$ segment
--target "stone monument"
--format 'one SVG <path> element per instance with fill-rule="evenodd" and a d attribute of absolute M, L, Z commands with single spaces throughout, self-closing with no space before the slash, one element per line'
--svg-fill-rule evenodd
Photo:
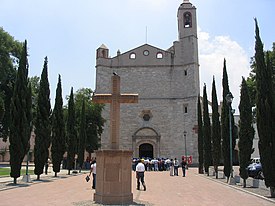
<path fill-rule="evenodd" d="M 120 112 L 120 103 L 138 103 L 138 94 L 120 94 L 120 78 L 115 72 L 113 77 L 112 75 L 112 94 L 94 94 L 92 101 L 95 103 L 110 103 L 110 149 L 100 150 L 96 151 L 97 165 L 96 186 L 96 190 L 94 196 L 94 201 L 98 203 L 105 204 L 128 204 L 133 202 L 133 196 L 131 182 L 131 171 L 132 157 L 133 151 L 129 150 L 119 150 L 119 142 Z"/>

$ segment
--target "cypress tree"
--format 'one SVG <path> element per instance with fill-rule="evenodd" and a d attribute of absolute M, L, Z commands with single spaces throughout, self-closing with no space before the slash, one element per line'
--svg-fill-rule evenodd
<path fill-rule="evenodd" d="M 67 129 L 67 137 L 68 143 L 67 160 L 67 164 L 68 174 L 70 174 L 70 170 L 72 170 L 74 165 L 75 154 L 77 154 L 77 138 L 76 123 L 75 112 L 74 99 L 73 88 L 71 88 L 71 91 L 68 104 L 68 110 Z"/>
<path fill-rule="evenodd" d="M 30 84 L 28 88 L 28 71 L 27 48 L 27 41 L 25 41 L 22 52 L 19 62 L 19 67 L 17 72 L 11 104 L 11 127 L 9 140 L 10 142 L 9 151 L 10 149 L 10 163 L 11 171 L 10 176 L 14 178 L 14 184 L 18 183 L 17 182 L 17 178 L 20 177 L 20 173 L 22 162 L 29 149 L 30 144 L 29 143 L 32 127 L 31 102 L 31 89 Z"/>
<path fill-rule="evenodd" d="M 198 113 L 198 146 L 199 162 L 199 174 L 203 174 L 204 173 L 203 170 L 204 160 L 203 153 L 204 155 L 203 150 L 204 152 L 203 144 L 204 146 L 203 141 L 203 131 L 202 126 L 203 128 L 202 118 L 201 105 L 200 94 L 198 97 L 197 107 Z"/>
<path fill-rule="evenodd" d="M 0 127 L 2 127 L 2 121 L 5 111 L 3 98 L 0 92 Z"/>
<path fill-rule="evenodd" d="M 265 178 L 265 183 L 266 187 L 270 187 L 271 195 L 273 197 L 275 197 L 275 147 L 275 122 L 274 101 L 272 79 L 272 74 L 270 66 L 269 57 L 267 57 L 267 64 L 266 64 L 264 55 L 263 46 L 259 33 L 259 29 L 258 24 L 255 18 L 255 28 L 256 26 L 255 34 L 255 51 L 256 73 L 256 101 L 257 127 L 259 136 L 259 140 L 258 144 L 261 161 Z"/>
<path fill-rule="evenodd" d="M 221 153 L 221 133 L 219 115 L 218 108 L 218 104 L 216 90 L 215 79 L 213 76 L 212 89 L 212 132 L 213 148 L 213 165 L 215 170 L 216 178 L 218 178 L 218 167 L 220 163 Z"/>
<path fill-rule="evenodd" d="M 80 126 L 79 136 L 78 153 L 78 161 L 80 168 L 80 172 L 84 161 L 85 144 L 87 136 L 86 133 L 86 118 L 85 105 L 85 101 L 83 98 L 82 105 L 81 117 Z"/>
<path fill-rule="evenodd" d="M 49 157 L 49 148 L 51 141 L 51 134 L 50 115 L 51 111 L 50 100 L 50 92 L 48 78 L 48 62 L 47 57 L 45 57 L 44 64 L 41 76 L 38 98 L 35 125 L 35 134 L 36 134 L 34 150 L 34 161 L 35 167 L 34 172 L 37 176 L 38 181 L 40 179 L 40 175 L 43 174 L 43 168 Z"/>
<path fill-rule="evenodd" d="M 240 101 L 239 108 L 240 113 L 239 128 L 240 128 L 239 133 L 239 143 L 238 141 L 239 153 L 240 167 L 239 169 L 241 178 L 243 179 L 244 185 L 242 186 L 246 187 L 246 180 L 248 176 L 247 168 L 250 163 L 251 155 L 253 151 L 252 147 L 253 147 L 254 130 L 252 124 L 252 108 L 249 95 L 248 88 L 246 82 L 244 78 L 242 78 L 241 91 Z"/>
<path fill-rule="evenodd" d="M 60 171 L 60 166 L 63 159 L 63 156 L 65 152 L 66 148 L 65 133 L 65 126 L 63 110 L 62 88 L 61 81 L 61 77 L 59 74 L 57 87 L 56 91 L 55 104 L 51 118 L 52 130 L 52 141 L 51 152 L 52 158 L 53 170 L 55 173 L 55 177 Z"/>
<path fill-rule="evenodd" d="M 5 107 L 3 97 L 1 93 L 0 94 L 0 137 L 4 136 L 3 135 L 3 119 L 5 112 Z"/>
<path fill-rule="evenodd" d="M 206 85 L 204 85 L 203 92 L 203 131 L 204 149 L 204 165 L 205 171 L 209 176 L 209 167 L 211 164 L 212 160 L 212 156 L 211 152 L 212 148 L 211 143 L 211 128 L 209 114 L 208 106 L 208 102 L 206 90 Z"/>
<path fill-rule="evenodd" d="M 229 108 L 227 104 L 226 99 L 227 93 L 228 95 L 230 91 L 229 89 L 227 72 L 226 67 L 226 61 L 224 58 L 223 75 L 222 83 L 223 89 L 223 99 L 222 106 L 221 123 L 221 127 L 222 147 L 223 157 L 224 169 L 224 173 L 228 180 L 229 180 L 230 175 L 231 171 L 230 164 L 230 143 L 229 124 Z"/>

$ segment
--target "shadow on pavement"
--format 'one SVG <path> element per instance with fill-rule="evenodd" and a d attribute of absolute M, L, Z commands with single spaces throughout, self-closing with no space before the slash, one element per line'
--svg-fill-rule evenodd
<path fill-rule="evenodd" d="M 112 204 L 103 204 L 105 205 L 96 203 L 94 201 L 90 200 L 90 201 L 74 202 L 73 205 L 76 206 L 115 206 Z M 138 202 L 140 201 L 135 201 L 131 204 L 126 204 L 122 206 L 152 206 L 152 204 L 148 203 Z"/>
<path fill-rule="evenodd" d="M 31 181 L 36 183 L 43 182 L 52 182 L 52 180 L 46 179 L 38 179 L 40 180 L 35 179 Z"/>
<path fill-rule="evenodd" d="M 21 183 L 16 184 L 12 183 L 8 183 L 7 185 L 6 183 L 6 186 L 11 187 L 28 187 L 31 185 L 27 184 L 23 184 L 25 183 L 21 184 Z"/>

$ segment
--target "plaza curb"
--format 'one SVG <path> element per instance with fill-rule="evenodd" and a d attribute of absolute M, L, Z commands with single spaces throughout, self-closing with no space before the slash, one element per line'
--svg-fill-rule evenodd
<path fill-rule="evenodd" d="M 240 191 L 244 192 L 257 197 L 260 198 L 261 198 L 270 202 L 275 203 L 275 197 L 274 200 L 270 198 L 268 198 L 264 196 L 254 193 L 238 187 L 233 185 L 231 185 L 227 183 L 220 181 L 214 178 L 211 178 L 209 175 L 209 177 L 204 174 L 202 176 L 198 174 L 195 175 L 206 178 L 216 182 L 227 186 L 231 188 L 236 189 Z"/>

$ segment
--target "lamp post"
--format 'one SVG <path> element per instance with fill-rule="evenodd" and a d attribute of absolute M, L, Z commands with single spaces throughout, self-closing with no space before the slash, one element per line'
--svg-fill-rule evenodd
<path fill-rule="evenodd" d="M 187 144 L 186 144 L 186 135 L 187 135 L 187 132 L 184 130 L 183 134 L 184 134 L 184 141 L 185 141 L 185 161 L 186 161 L 186 163 L 187 163 Z M 186 165 L 187 165 L 187 164 Z"/>
<path fill-rule="evenodd" d="M 233 96 L 231 92 L 230 92 L 226 95 L 226 99 L 229 109 L 229 141 L 230 141 L 229 145 L 230 149 L 229 148 L 230 152 L 230 179 L 229 184 L 235 184 L 235 182 L 233 176 L 233 165 L 232 144 L 232 121 L 231 117 L 232 113 L 232 109 L 231 105 L 234 97 Z"/>
<path fill-rule="evenodd" d="M 28 150 L 26 157 L 26 171 L 25 175 L 23 175 L 22 181 L 25 182 L 31 182 L 31 178 L 29 172 L 29 155 L 30 151 Z"/>

